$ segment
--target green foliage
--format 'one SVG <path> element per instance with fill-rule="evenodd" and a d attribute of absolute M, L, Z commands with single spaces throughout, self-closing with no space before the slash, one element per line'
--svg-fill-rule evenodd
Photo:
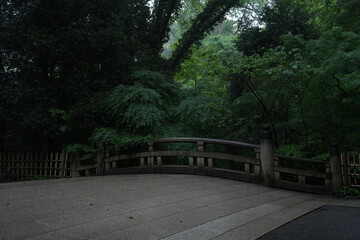
<path fill-rule="evenodd" d="M 280 36 L 288 33 L 293 35 L 302 34 L 306 39 L 316 37 L 317 34 L 314 25 L 310 23 L 310 14 L 304 9 L 305 3 L 300 1 L 286 0 L 274 0 L 262 9 L 256 24 L 253 23 L 254 19 L 252 17 L 248 18 L 241 18 L 239 25 L 240 34 L 237 43 L 238 49 L 248 56 L 258 53 L 261 54 L 267 49 L 271 47 L 277 47 L 280 43 Z"/>
<path fill-rule="evenodd" d="M 338 24 L 349 31 L 352 31 L 356 33 L 360 33 L 360 14 L 358 10 L 360 9 L 360 1 L 358 0 L 338 0 L 337 3 L 337 7 L 341 10 L 337 10 L 341 13 L 338 14 L 336 21 L 337 19 Z"/>
<path fill-rule="evenodd" d="M 140 129 L 149 128 L 156 126 L 160 126 L 165 116 L 165 112 L 161 108 L 161 96 L 155 90 L 143 87 L 140 83 L 137 83 L 133 86 L 118 85 L 110 95 L 108 100 L 107 111 L 108 116 L 116 121 L 119 127 L 130 128 L 136 131 Z"/>
<path fill-rule="evenodd" d="M 99 149 L 103 149 L 109 146 L 113 148 L 116 144 L 117 145 L 118 140 L 120 137 L 118 134 L 117 130 L 112 128 L 96 128 L 89 139 L 91 144 L 97 148 Z"/>
<path fill-rule="evenodd" d="M 111 128 L 96 128 L 89 139 L 90 143 L 97 149 L 105 149 L 108 151 L 120 151 L 125 149 L 128 147 L 135 146 L 146 142 L 152 138 L 152 135 L 145 136 L 134 134 L 129 134 L 125 132 L 119 132 L 115 129 Z"/>
<path fill-rule="evenodd" d="M 81 152 L 85 154 L 85 156 L 92 156 L 96 153 L 96 149 L 92 146 L 85 144 L 70 144 L 65 147 L 65 151 L 68 153 L 74 153 Z"/>
<path fill-rule="evenodd" d="M 187 125 L 188 127 L 192 128 L 194 132 L 201 135 L 212 136 L 221 131 L 226 131 L 227 125 L 227 119 L 230 113 L 229 109 L 227 109 L 226 102 L 222 99 L 209 96 L 205 95 L 197 95 L 199 96 L 189 97 L 183 100 L 178 107 L 176 112 Z"/>
<path fill-rule="evenodd" d="M 313 159 L 320 160 L 329 160 L 330 156 L 330 152 L 324 152 L 326 153 L 322 153 L 313 157 Z"/>
<path fill-rule="evenodd" d="M 343 186 L 340 191 L 343 195 L 357 196 L 360 195 L 360 190 L 358 189 L 346 186 Z"/>
<path fill-rule="evenodd" d="M 55 1 L 33 0 L 24 2 L 11 0 L 0 2 L 0 79 L 2 88 L 0 90 L 0 113 L 1 147 L 7 150 L 23 149 L 52 150 L 57 151 L 65 145 L 76 142 L 85 143 L 94 129 L 101 127 L 126 128 L 125 132 L 138 131 L 162 125 L 166 117 L 164 102 L 172 103 L 178 92 L 172 78 L 174 70 L 187 55 L 194 42 L 199 41 L 208 30 L 225 15 L 226 11 L 238 1 L 229 1 L 211 0 L 204 5 L 204 1 L 191 1 L 191 6 L 198 4 L 203 6 L 204 11 L 193 11 L 190 23 L 179 39 L 180 44 L 175 55 L 176 61 L 162 59 L 161 54 L 164 43 L 168 41 L 171 24 L 181 18 L 179 14 L 182 4 L 189 3 L 180 0 L 156 1 L 151 5 L 148 0 L 127 0 L 119 1 L 109 0 L 88 2 L 79 0 Z M 144 101 L 149 95 L 151 103 L 137 103 L 133 98 L 136 94 Z M 106 113 L 116 118 L 114 124 L 105 117 Z M 130 95 L 126 95 L 122 86 L 129 86 Z M 103 107 L 107 103 L 105 99 L 109 99 L 112 108 Z M 135 91 L 144 89 L 144 94 Z"/>
<path fill-rule="evenodd" d="M 276 151 L 277 153 L 289 156 L 300 157 L 305 157 L 305 156 L 301 148 L 301 146 L 293 144 L 288 144 L 286 145 L 281 145 Z"/>
<path fill-rule="evenodd" d="M 82 151 L 92 155 L 96 149 L 108 149 L 112 151 L 124 151 L 154 137 L 198 136 L 223 138 L 257 143 L 262 123 L 271 123 L 278 152 L 288 155 L 326 159 L 330 142 L 336 141 L 350 149 L 357 150 L 359 141 L 360 81 L 360 42 L 357 6 L 359 0 L 305 0 L 249 1 L 227 0 L 155 1 L 151 6 L 147 0 L 101 1 L 86 2 L 77 0 L 57 1 L 30 0 L 26 2 L 0 1 L 0 85 L 0 144 L 1 150 L 58 150 L 66 145 L 69 152 Z M 234 9 L 232 17 L 239 17 L 237 34 L 234 30 L 234 21 L 223 18 L 234 6 L 246 6 L 240 10 Z M 161 57 L 164 48 L 167 55 L 166 59 Z"/>

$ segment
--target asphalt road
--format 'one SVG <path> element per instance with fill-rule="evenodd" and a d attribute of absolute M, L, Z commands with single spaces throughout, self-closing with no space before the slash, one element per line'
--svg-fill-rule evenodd
<path fill-rule="evenodd" d="M 261 240 L 336 240 L 360 240 L 360 207 L 337 206 L 333 205 L 326 205 L 318 209 L 292 221 L 266 234 L 258 239 Z"/>

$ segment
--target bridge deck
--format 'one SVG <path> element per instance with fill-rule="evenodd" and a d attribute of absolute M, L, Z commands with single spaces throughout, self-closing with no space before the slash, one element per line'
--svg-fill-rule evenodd
<path fill-rule="evenodd" d="M 124 175 L 78 178 L 0 184 L 0 239 L 163 239 L 254 239 L 289 221 L 324 205 L 334 203 L 336 199 L 320 195 L 275 189 L 238 181 L 203 176 L 187 175 L 165 175 L 147 174 L 145 175 Z"/>

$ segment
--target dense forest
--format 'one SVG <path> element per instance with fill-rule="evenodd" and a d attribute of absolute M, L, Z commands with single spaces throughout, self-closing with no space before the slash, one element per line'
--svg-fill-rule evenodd
<path fill-rule="evenodd" d="M 337 142 L 342 150 L 359 151 L 360 132 L 360 0 L 197 0 L 103 0 L 99 1 L 71 0 L 0 0 L 0 151 L 58 151 L 62 149 L 89 151 L 105 148 L 110 151 L 120 151 L 155 137 L 206 137 L 258 143 L 262 124 L 268 124 L 272 128 L 276 152 L 302 157 L 326 158 L 331 142 Z"/>

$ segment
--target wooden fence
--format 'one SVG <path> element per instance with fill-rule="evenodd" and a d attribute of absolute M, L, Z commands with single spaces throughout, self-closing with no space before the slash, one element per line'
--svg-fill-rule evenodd
<path fill-rule="evenodd" d="M 71 175 L 69 158 L 67 153 L 64 152 L 60 153 L 0 153 L 0 179 L 17 180 L 17 181 L 22 180 L 49 179 L 54 178 L 70 177 Z"/>
<path fill-rule="evenodd" d="M 342 153 L 341 156 L 341 162 L 343 179 L 343 183 L 345 186 L 349 186 L 353 187 L 360 188 L 360 154 L 358 153 Z"/>

